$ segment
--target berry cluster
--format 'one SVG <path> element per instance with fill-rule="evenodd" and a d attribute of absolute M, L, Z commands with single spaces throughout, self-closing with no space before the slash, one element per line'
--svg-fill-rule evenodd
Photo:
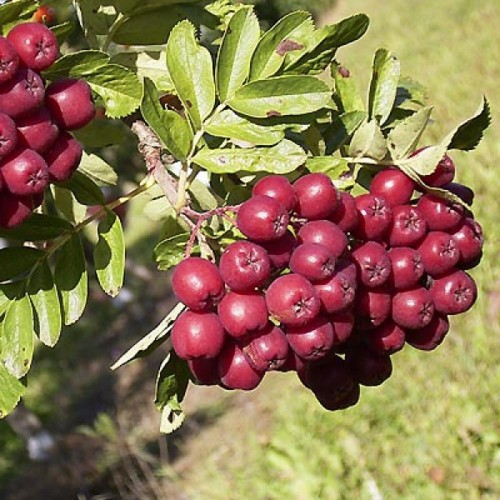
<path fill-rule="evenodd" d="M 78 166 L 82 155 L 82 147 L 69 131 L 79 129 L 91 121 L 95 114 L 90 88 L 83 80 L 64 78 L 53 82 L 46 87 L 40 72 L 50 67 L 58 56 L 58 46 L 56 38 L 50 29 L 40 23 L 30 22 L 17 25 L 4 37 L 0 37 L 0 227 L 10 228 L 22 223 L 43 200 L 43 192 L 50 182 L 66 181 Z"/>
<path fill-rule="evenodd" d="M 173 292 L 188 308 L 174 323 L 171 340 L 177 355 L 187 361 L 194 377 L 200 384 L 219 384 L 225 388 L 249 390 L 255 388 L 268 370 L 295 371 L 324 407 L 330 410 L 346 408 L 358 402 L 361 385 L 379 385 L 392 373 L 391 356 L 407 343 L 418 349 L 431 350 L 440 344 L 448 331 L 448 315 L 463 313 L 473 305 L 477 293 L 474 281 L 464 270 L 477 264 L 481 256 L 483 240 L 481 227 L 463 207 L 428 194 L 416 196 L 416 184 L 399 169 L 390 168 L 379 172 L 373 179 L 369 193 L 354 197 L 348 193 L 338 191 L 327 176 L 319 173 L 307 174 L 292 184 L 284 177 L 275 175 L 264 177 L 255 184 L 251 198 L 241 205 L 237 214 L 237 227 L 248 239 L 231 243 L 222 254 L 218 265 L 199 257 L 190 257 L 176 267 L 172 276 Z M 451 184 L 454 174 L 453 163 L 447 155 L 434 174 L 424 179 L 429 185 L 444 187 L 470 199 L 471 191 L 463 185 Z"/>

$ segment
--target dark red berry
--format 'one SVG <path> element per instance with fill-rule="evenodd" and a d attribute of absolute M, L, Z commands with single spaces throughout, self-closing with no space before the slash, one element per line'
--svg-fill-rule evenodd
<path fill-rule="evenodd" d="M 427 223 L 425 219 L 418 209 L 409 205 L 401 205 L 393 208 L 393 220 L 388 235 L 387 242 L 393 247 L 400 246 L 411 247 L 418 246 L 425 236 L 427 232 Z"/>
<path fill-rule="evenodd" d="M 426 221 L 429 230 L 452 232 L 460 226 L 464 219 L 464 208 L 460 205 L 452 203 L 432 195 L 428 194 L 421 197 L 416 206 Z"/>
<path fill-rule="evenodd" d="M 238 241 L 231 244 L 225 249 L 220 258 L 219 267 L 221 276 L 225 283 L 234 291 L 247 291 L 263 286 L 270 275 L 271 264 L 267 252 L 260 246 L 247 241 Z"/>
<path fill-rule="evenodd" d="M 267 371 L 276 370 L 282 367 L 288 359 L 289 353 L 289 346 L 284 332 L 279 328 L 270 322 L 262 331 L 255 334 L 243 343 L 241 347 L 248 360 L 255 370 L 262 372 Z"/>
<path fill-rule="evenodd" d="M 324 356 L 333 346 L 333 328 L 327 317 L 319 315 L 307 324 L 300 326 L 288 326 L 286 332 L 286 337 L 291 348 L 297 355 L 306 360 L 315 360 Z"/>
<path fill-rule="evenodd" d="M 20 142 L 24 147 L 32 149 L 40 153 L 44 152 L 54 144 L 59 134 L 59 130 L 57 126 L 52 120 L 49 111 L 44 107 L 40 107 L 31 114 L 24 116 L 16 121 Z"/>
<path fill-rule="evenodd" d="M 4 37 L 0 35 L 0 84 L 5 82 L 11 79 L 16 73 L 18 69 L 19 63 L 19 57 L 17 52 L 10 42 Z"/>
<path fill-rule="evenodd" d="M 268 242 L 262 242 L 261 245 L 266 251 L 271 262 L 272 269 L 281 270 L 288 266 L 292 254 L 297 244 L 297 241 L 291 232 L 288 229 L 283 236 L 276 240 Z"/>
<path fill-rule="evenodd" d="M 388 320 L 381 325 L 368 332 L 366 336 L 366 340 L 371 349 L 378 354 L 393 354 L 403 348 L 405 343 L 405 331 L 391 320 Z"/>
<path fill-rule="evenodd" d="M 328 218 L 334 211 L 338 203 L 339 197 L 338 192 L 331 180 L 327 175 L 320 173 L 314 173 L 301 176 L 293 185 L 297 198 L 297 211 L 299 216 L 311 220 L 316 220 Z"/>
<path fill-rule="evenodd" d="M 319 297 L 313 286 L 307 279 L 300 275 L 294 274 L 289 274 L 280 277 L 273 281 L 266 292 L 266 301 L 269 312 L 273 316 L 279 321 L 288 326 L 297 326 L 306 324 L 316 317 L 320 310 L 321 305 Z"/>
<path fill-rule="evenodd" d="M 10 193 L 6 191 L 0 192 L 0 227 L 8 229 L 19 225 L 27 219 L 31 215 L 33 211 L 40 203 L 35 198 L 30 196 L 26 197 L 21 197 Z"/>
<path fill-rule="evenodd" d="M 412 289 L 396 293 L 392 300 L 392 318 L 396 324 L 403 328 L 414 329 L 422 328 L 429 324 L 433 318 L 435 307 L 430 292 L 426 289 L 422 287 L 417 287 Z"/>
<path fill-rule="evenodd" d="M 257 387 L 263 378 L 263 373 L 255 370 L 251 365 L 243 352 L 233 340 L 227 340 L 222 352 L 219 357 L 218 372 L 222 385 L 229 389 L 251 390 Z"/>
<path fill-rule="evenodd" d="M 448 155 L 445 155 L 444 157 L 438 164 L 435 171 L 431 174 L 421 177 L 423 182 L 428 186 L 437 187 L 441 187 L 449 183 L 454 179 L 455 173 L 455 167 L 454 163 Z"/>
<path fill-rule="evenodd" d="M 403 172 L 396 168 L 389 168 L 381 171 L 375 175 L 370 185 L 370 193 L 373 195 L 383 197 L 386 201 L 392 207 L 405 204 L 409 202 L 412 196 L 415 186 L 414 182 Z"/>
<path fill-rule="evenodd" d="M 68 180 L 76 170 L 80 163 L 83 151 L 79 142 L 67 132 L 64 132 L 59 135 L 54 143 L 49 150 L 44 153 L 44 157 L 49 167 L 50 179 L 53 182 L 60 182 Z"/>
<path fill-rule="evenodd" d="M 301 227 L 298 233 L 298 239 L 300 243 L 314 243 L 322 245 L 328 248 L 336 258 L 340 257 L 345 251 L 348 243 L 345 233 L 335 224 L 327 220 L 316 220 L 307 223 Z"/>
<path fill-rule="evenodd" d="M 172 330 L 171 339 L 173 348 L 179 357 L 183 359 L 210 358 L 215 358 L 221 352 L 225 338 L 225 333 L 219 319 L 215 313 L 207 312 L 199 312 L 187 310 L 180 315 L 175 322 Z"/>
<path fill-rule="evenodd" d="M 390 356 L 386 354 L 377 354 L 367 347 L 361 345 L 356 349 L 349 350 L 346 354 L 346 362 L 355 380 L 359 383 L 366 386 L 376 386 L 381 384 L 391 376 L 392 372 L 392 364 Z"/>
<path fill-rule="evenodd" d="M 285 234 L 289 220 L 288 214 L 286 210 L 279 202 L 272 198 L 265 196 L 258 195 L 251 198 L 242 204 L 238 211 L 237 218 L 237 225 L 239 230 L 250 239 L 260 242 L 272 241 L 281 237 Z"/>
<path fill-rule="evenodd" d="M 44 84 L 40 76 L 35 72 L 27 68 L 20 68 L 13 78 L 0 85 L 0 111 L 15 119 L 32 112 L 38 108 L 42 103 L 44 98 L 45 92 Z"/>
<path fill-rule="evenodd" d="M 358 275 L 361 282 L 364 286 L 371 288 L 382 286 L 389 279 L 391 272 L 391 263 L 384 247 L 378 243 L 373 241 L 368 241 L 356 247 L 352 253 L 352 259 L 356 266 L 358 271 Z"/>
<path fill-rule="evenodd" d="M 327 279 L 333 275 L 335 269 L 336 259 L 332 252 L 325 246 L 315 243 L 306 243 L 298 246 L 294 251 L 290 259 L 290 268 L 292 272 L 303 276 L 314 283 Z"/>
<path fill-rule="evenodd" d="M 257 182 L 253 188 L 252 193 L 253 196 L 262 195 L 276 199 L 287 211 L 291 211 L 295 208 L 297 201 L 295 192 L 290 182 L 286 177 L 279 175 L 269 175 L 264 177 Z"/>
<path fill-rule="evenodd" d="M 453 239 L 457 246 L 460 254 L 460 259 L 459 261 L 461 265 L 466 265 L 473 262 L 481 256 L 484 240 L 482 228 L 478 222 L 470 218 L 466 218 L 464 222 L 460 228 L 452 234 Z"/>
<path fill-rule="evenodd" d="M 458 246 L 450 234 L 440 231 L 430 231 L 418 248 L 425 271 L 431 276 L 436 277 L 447 273 L 453 269 L 458 262 L 460 257 Z"/>
<path fill-rule="evenodd" d="M 436 313 L 430 323 L 426 327 L 415 330 L 410 330 L 406 332 L 406 339 L 407 343 L 420 350 L 428 351 L 433 350 L 441 344 L 449 330 L 449 322 L 447 316 L 437 313 Z"/>
<path fill-rule="evenodd" d="M 355 322 L 355 317 L 353 311 L 350 309 L 344 311 L 340 311 L 330 315 L 329 316 L 330 323 L 332 324 L 334 337 L 333 340 L 333 345 L 337 346 L 346 342 L 350 338 L 353 331 L 354 326 Z"/>
<path fill-rule="evenodd" d="M 389 282 L 390 285 L 397 290 L 403 290 L 414 287 L 418 284 L 424 273 L 424 267 L 419 253 L 414 249 L 407 247 L 397 247 L 389 249 L 388 256 L 391 262 L 392 272 Z"/>
<path fill-rule="evenodd" d="M 7 157 L 0 163 L 0 167 L 5 185 L 11 193 L 21 196 L 28 196 L 42 193 L 48 184 L 49 180 L 49 170 L 45 161 L 39 154 L 32 150 L 28 149 L 19 149 Z"/>
<path fill-rule="evenodd" d="M 429 290 L 437 312 L 450 315 L 463 313 L 472 307 L 477 298 L 477 288 L 473 279 L 465 271 L 456 271 L 434 280 Z"/>
<path fill-rule="evenodd" d="M 358 224 L 352 233 L 358 238 L 364 240 L 378 240 L 382 239 L 392 223 L 392 210 L 384 198 L 370 194 L 364 194 L 355 198 L 358 215 Z"/>
<path fill-rule="evenodd" d="M 329 219 L 339 227 L 343 232 L 353 231 L 357 225 L 358 221 L 358 215 L 355 198 L 349 193 L 340 190 L 339 202 L 335 210 Z"/>
<path fill-rule="evenodd" d="M 220 380 L 218 372 L 218 358 L 199 358 L 186 361 L 195 380 L 195 382 L 201 385 L 216 385 L 220 383 Z"/>
<path fill-rule="evenodd" d="M 387 288 L 383 286 L 378 288 L 371 288 L 361 287 L 357 290 L 354 310 L 356 317 L 356 325 L 359 330 L 369 330 L 382 324 L 385 320 L 389 318 L 391 311 L 391 296 Z"/>
<path fill-rule="evenodd" d="M 176 266 L 172 275 L 172 289 L 178 300 L 183 303 L 191 309 L 198 311 L 210 308 L 219 303 L 224 294 L 224 285 L 219 270 L 216 265 L 209 261 L 198 257 L 191 257 L 186 259 Z"/>
<path fill-rule="evenodd" d="M 8 155 L 15 150 L 18 143 L 18 139 L 16 125 L 12 119 L 7 115 L 3 113 L 0 113 L 0 157 L 4 157 Z"/>

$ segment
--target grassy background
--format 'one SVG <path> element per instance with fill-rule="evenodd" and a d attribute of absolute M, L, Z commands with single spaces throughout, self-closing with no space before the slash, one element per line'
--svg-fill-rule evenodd
<path fill-rule="evenodd" d="M 342 2 L 323 20 L 332 22 L 350 14 L 365 12 L 372 18 L 371 28 L 364 39 L 339 53 L 339 59 L 366 89 L 374 50 L 380 47 L 389 48 L 401 58 L 403 73 L 426 84 L 430 102 L 436 105 L 434 116 L 436 121 L 427 138 L 437 140 L 475 111 L 484 92 L 491 102 L 494 122 L 480 147 L 471 154 L 452 154 L 458 166 L 458 180 L 471 185 L 477 194 L 475 212 L 486 233 L 486 254 L 481 266 L 473 272 L 480 289 L 480 297 L 473 311 L 454 320 L 447 341 L 434 353 L 419 352 L 408 348 L 394 358 L 394 375 L 381 388 L 364 388 L 360 404 L 342 413 L 325 413 L 292 376 L 273 375 L 251 396 L 232 396 L 224 400 L 226 415 L 184 443 L 183 451 L 192 459 L 174 470 L 177 486 L 188 498 L 235 499 L 251 498 L 274 499 L 409 498 L 452 499 L 500 498 L 500 433 L 498 416 L 500 412 L 499 332 L 500 284 L 498 215 L 500 211 L 499 173 L 500 155 L 498 112 L 500 108 L 499 69 L 500 40 L 497 29 L 500 18 L 500 6 L 496 0 L 486 0 L 472 3 L 467 0 L 453 0 L 409 2 L 405 0 L 353 0 Z M 188 394 L 188 402 L 199 408 L 200 389 Z M 217 400 L 205 406 L 206 412 L 214 411 L 221 402 Z"/>

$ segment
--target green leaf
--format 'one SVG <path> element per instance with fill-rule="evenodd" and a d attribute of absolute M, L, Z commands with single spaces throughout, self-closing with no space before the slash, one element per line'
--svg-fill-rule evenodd
<path fill-rule="evenodd" d="M 123 124 L 125 123 L 116 120 L 102 119 L 95 119 L 84 127 L 78 130 L 73 132 L 79 142 L 85 145 L 86 148 L 101 148 L 112 145 L 121 145 L 127 138 L 127 134 L 130 134 L 130 130 Z"/>
<path fill-rule="evenodd" d="M 4 26 L 10 23 L 18 22 L 22 19 L 27 17 L 34 12 L 35 12 L 39 5 L 39 3 L 32 0 L 14 0 L 4 4 L 0 6 L 0 24 L 5 35 Z"/>
<path fill-rule="evenodd" d="M 357 111 L 364 111 L 365 107 L 354 80 L 351 75 L 350 71 L 344 67 L 337 64 L 331 64 L 331 74 L 335 81 L 336 96 L 339 105 L 344 113 L 347 113 Z"/>
<path fill-rule="evenodd" d="M 185 419 L 185 415 L 177 400 L 175 396 L 174 396 L 169 403 L 169 404 L 164 407 L 162 411 L 160 425 L 160 432 L 164 434 L 169 434 L 180 428 Z"/>
<path fill-rule="evenodd" d="M 146 122 L 156 133 L 162 142 L 166 149 L 178 159 L 183 161 L 188 157 L 191 147 L 193 136 L 189 123 L 176 112 L 169 110 L 163 109 L 160 103 L 157 90 L 152 80 L 145 78 L 144 83 L 144 95 L 141 107 L 141 112 Z"/>
<path fill-rule="evenodd" d="M 373 65 L 373 70 L 369 93 L 369 115 L 370 119 L 376 119 L 382 126 L 389 116 L 394 105 L 400 76 L 400 64 L 397 58 L 390 52 L 385 49 L 378 49 L 375 55 Z"/>
<path fill-rule="evenodd" d="M 66 189 L 52 184 L 51 189 L 57 209 L 69 220 L 76 224 L 80 223 L 85 219 L 87 212 L 87 207 L 79 203 L 71 191 Z"/>
<path fill-rule="evenodd" d="M 17 378 L 10 374 L 4 365 L 0 362 L 0 419 L 8 415 L 16 406 L 19 402 L 22 396 L 25 394 L 26 388 Z"/>
<path fill-rule="evenodd" d="M 27 294 L 23 296 L 12 301 L 7 309 L 3 323 L 2 348 L 2 359 L 8 371 L 17 378 L 21 378 L 28 372 L 31 365 L 34 349 L 33 311 Z"/>
<path fill-rule="evenodd" d="M 57 238 L 73 228 L 72 224 L 64 219 L 58 217 L 42 214 L 34 213 L 20 225 L 8 230 L 0 228 L 0 237 L 10 240 L 23 241 L 45 241 Z"/>
<path fill-rule="evenodd" d="M 100 44 L 99 36 L 103 37 L 108 34 L 114 23 L 117 17 L 116 9 L 109 2 L 104 2 L 97 0 L 74 0 L 73 4 L 75 8 L 78 19 L 83 29 L 87 43 L 92 47 L 98 47 Z"/>
<path fill-rule="evenodd" d="M 332 60 L 338 48 L 359 39 L 367 30 L 369 23 L 369 18 L 364 14 L 358 14 L 343 20 L 336 24 L 322 27 L 314 33 L 313 44 L 294 61 L 284 67 L 284 73 L 289 74 L 317 74 L 324 70 Z"/>
<path fill-rule="evenodd" d="M 224 174 L 242 172 L 267 172 L 277 174 L 285 174 L 293 171 L 303 164 L 307 157 L 303 149 L 299 146 L 291 141 L 285 139 L 276 145 L 268 148 L 260 147 L 249 149 L 210 149 L 206 148 L 202 150 L 193 158 L 193 162 L 211 172 Z"/>
<path fill-rule="evenodd" d="M 44 258 L 46 252 L 30 247 L 9 247 L 0 249 L 0 282 L 10 280 L 24 274 L 32 268 L 36 262 Z"/>
<path fill-rule="evenodd" d="M 92 180 L 97 186 L 113 186 L 117 184 L 118 178 L 117 174 L 114 169 L 110 165 L 97 155 L 83 152 L 82 158 L 78 167 L 78 172 L 82 173 L 86 177 Z"/>
<path fill-rule="evenodd" d="M 143 91 L 142 84 L 138 76 L 128 69 L 122 66 L 115 64 L 109 64 L 96 71 L 87 75 L 85 79 L 93 91 L 101 97 L 104 103 L 106 110 L 106 115 L 111 118 L 121 118 L 129 115 L 135 111 L 140 105 Z"/>
<path fill-rule="evenodd" d="M 75 323 L 82 315 L 87 301 L 88 293 L 88 277 L 87 273 L 83 246 L 80 237 L 74 234 L 58 253 L 55 268 L 54 278 L 56 286 L 60 294 L 63 312 L 64 324 L 69 325 Z"/>
<path fill-rule="evenodd" d="M 125 264 L 125 246 L 123 230 L 119 217 L 113 211 L 108 211 L 106 218 L 101 221 L 98 227 L 98 232 L 99 238 L 94 250 L 94 262 L 98 280 L 104 292 L 112 297 L 116 297 L 119 293 L 123 285 Z"/>
<path fill-rule="evenodd" d="M 67 77 L 74 78 L 86 77 L 93 74 L 108 65 L 110 58 L 106 53 L 95 50 L 84 50 L 65 55 L 57 60 L 54 64 L 44 71 L 44 76 L 49 79 L 54 80 Z"/>
<path fill-rule="evenodd" d="M 216 66 L 216 78 L 217 90 L 221 103 L 234 96 L 235 91 L 239 89 L 249 76 L 251 59 L 260 37 L 260 29 L 258 20 L 251 7 L 245 7 L 237 11 L 232 17 L 223 38 L 218 54 Z"/>
<path fill-rule="evenodd" d="M 444 141 L 437 145 L 427 147 L 414 156 L 409 158 L 398 161 L 396 163 L 400 168 L 409 169 L 421 176 L 430 175 L 435 171 L 438 164 L 443 158 L 448 148 L 448 141 Z"/>
<path fill-rule="evenodd" d="M 159 8 L 178 3 L 180 0 L 148 0 L 146 3 L 142 0 L 116 0 L 115 2 L 119 11 L 125 14 L 130 15 L 145 10 L 155 10 Z M 201 0 L 182 0 L 183 3 L 195 3 Z"/>
<path fill-rule="evenodd" d="M 82 172 L 77 170 L 70 179 L 61 183 L 57 183 L 57 186 L 70 190 L 74 195 L 78 201 L 80 203 L 84 205 L 105 205 L 105 199 L 102 192 L 95 182 Z"/>
<path fill-rule="evenodd" d="M 449 149 L 455 149 L 467 151 L 475 149 L 481 140 L 485 130 L 488 128 L 491 122 L 491 116 L 490 107 L 486 97 L 483 97 L 483 102 L 474 116 L 460 125 L 455 132 L 449 145 Z"/>
<path fill-rule="evenodd" d="M 0 284 L 0 317 L 4 314 L 8 307 L 11 301 L 15 299 L 23 289 L 25 281 L 18 281 L 12 283 Z M 0 338 L 1 336 L 1 323 L 0 325 Z"/>
<path fill-rule="evenodd" d="M 167 405 L 175 395 L 177 403 L 182 402 L 184 396 L 189 382 L 189 370 L 186 361 L 182 360 L 172 351 L 171 351 L 161 365 L 156 379 L 155 398 L 154 402 L 157 408 L 161 410 Z"/>
<path fill-rule="evenodd" d="M 418 104 L 416 105 L 424 106 L 428 99 L 427 90 L 423 85 L 409 77 L 405 76 L 401 76 L 399 80 L 396 97 L 395 105 L 404 109 L 408 107 L 411 108 L 411 104 Z"/>
<path fill-rule="evenodd" d="M 164 342 L 166 336 L 170 333 L 175 321 L 185 308 L 184 304 L 178 303 L 164 319 L 160 323 L 160 324 L 133 346 L 125 353 L 112 365 L 111 369 L 115 370 L 133 360 L 147 356 L 161 344 Z"/>
<path fill-rule="evenodd" d="M 186 247 L 190 237 L 189 232 L 176 235 L 170 236 L 158 243 L 154 250 L 154 257 L 159 270 L 166 271 L 177 265 L 184 259 Z"/>
<path fill-rule="evenodd" d="M 35 271 L 30 278 L 27 291 L 36 314 L 35 330 L 42 342 L 46 345 L 52 347 L 57 343 L 61 332 L 62 324 L 61 309 L 59 299 L 50 267 L 45 260 Z"/>
<path fill-rule="evenodd" d="M 75 23 L 72 21 L 67 21 L 60 24 L 50 27 L 51 31 L 53 32 L 56 37 L 59 46 L 66 42 L 72 34 L 75 28 Z"/>
<path fill-rule="evenodd" d="M 394 160 L 405 158 L 415 150 L 426 127 L 429 122 L 433 107 L 425 107 L 396 125 L 388 134 L 387 143 L 391 156 Z"/>
<path fill-rule="evenodd" d="M 286 115 L 299 115 L 313 112 L 331 105 L 331 92 L 326 84 L 317 78 L 310 76 L 280 76 L 248 83 L 238 90 L 233 98 L 227 104 L 235 111 L 251 117 L 262 118 Z"/>
<path fill-rule="evenodd" d="M 350 155 L 357 158 L 366 157 L 378 160 L 382 160 L 386 156 L 387 150 L 386 141 L 377 122 L 373 120 L 365 123 L 358 128 L 354 134 L 350 145 L 349 152 Z"/>
<path fill-rule="evenodd" d="M 313 26 L 310 12 L 297 11 L 289 14 L 280 20 L 268 31 L 262 36 L 254 53 L 251 64 L 250 76 L 250 80 L 262 79 L 274 75 L 281 67 L 285 60 L 285 57 L 289 52 L 303 49 L 304 45 L 294 38 L 295 33 L 306 25 L 312 32 Z"/>
<path fill-rule="evenodd" d="M 200 129 L 203 122 L 212 111 L 215 104 L 215 85 L 213 71 L 212 59 L 208 50 L 200 46 L 196 41 L 194 25 L 186 21 L 182 21 L 172 31 L 167 46 L 167 66 L 177 92 L 195 128 Z"/>
<path fill-rule="evenodd" d="M 260 125 L 245 118 L 233 112 L 232 110 L 226 109 L 212 117 L 206 127 L 208 133 L 217 137 L 221 137 L 250 143 L 256 145 L 274 145 L 283 139 L 285 134 L 280 125 L 276 127 Z"/>
<path fill-rule="evenodd" d="M 306 168 L 311 172 L 318 172 L 327 174 L 331 179 L 336 180 L 350 172 L 348 161 L 342 158 L 336 158 L 329 156 L 317 156 L 306 159 Z"/>
<path fill-rule="evenodd" d="M 189 192 L 196 203 L 197 203 L 201 210 L 205 211 L 212 210 L 218 207 L 219 202 L 213 191 L 203 182 L 197 179 L 195 179 L 190 185 Z M 177 223 L 178 219 L 174 218 Z"/>
<path fill-rule="evenodd" d="M 367 114 L 363 111 L 353 111 L 345 113 L 334 118 L 332 122 L 324 132 L 324 136 L 326 148 L 326 154 L 331 154 L 336 151 L 342 146 L 347 143 L 350 138 L 354 133 L 362 124 L 367 118 Z"/>

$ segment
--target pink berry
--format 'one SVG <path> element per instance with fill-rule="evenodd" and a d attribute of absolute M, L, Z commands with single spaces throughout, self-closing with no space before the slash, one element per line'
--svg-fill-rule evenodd
<path fill-rule="evenodd" d="M 470 218 L 466 218 L 463 224 L 451 235 L 458 248 L 460 255 L 460 259 L 459 261 L 461 265 L 466 265 L 473 262 L 481 256 L 484 239 L 481 225 L 475 220 Z"/>
<path fill-rule="evenodd" d="M 286 337 L 291 348 L 297 355 L 306 360 L 315 360 L 324 356 L 333 346 L 333 328 L 327 317 L 319 315 L 307 324 L 300 326 L 288 326 L 286 332 Z"/>
<path fill-rule="evenodd" d="M 325 219 L 333 213 L 338 203 L 339 196 L 337 190 L 328 176 L 322 173 L 311 173 L 299 178 L 293 185 L 297 198 L 297 211 L 299 216 L 311 220 Z"/>

